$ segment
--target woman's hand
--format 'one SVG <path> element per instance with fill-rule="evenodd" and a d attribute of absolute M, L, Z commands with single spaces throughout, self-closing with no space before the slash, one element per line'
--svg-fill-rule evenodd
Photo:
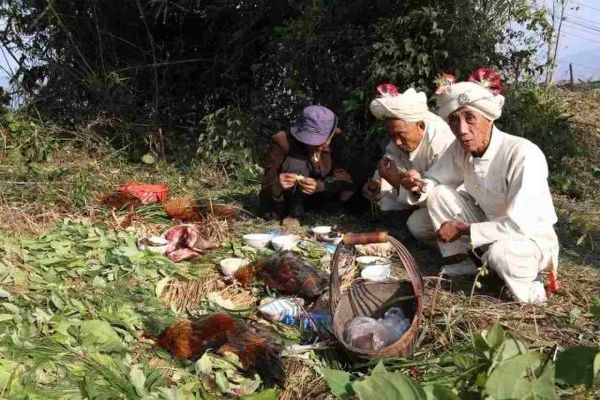
<path fill-rule="evenodd" d="M 290 189 L 290 188 L 294 187 L 297 181 L 297 179 L 298 175 L 294 173 L 282 173 L 280 174 L 279 175 L 279 183 L 284 190 Z"/>
<path fill-rule="evenodd" d="M 312 178 L 304 178 L 299 181 L 298 182 L 302 191 L 302 193 L 309 195 L 311 195 L 317 192 L 322 190 L 323 186 L 322 182 L 316 180 Z"/>

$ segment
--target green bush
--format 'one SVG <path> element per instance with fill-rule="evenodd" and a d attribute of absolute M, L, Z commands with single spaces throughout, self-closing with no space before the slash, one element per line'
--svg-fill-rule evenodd
<path fill-rule="evenodd" d="M 563 157 L 575 155 L 578 151 L 575 139 L 575 129 L 570 120 L 569 108 L 556 87 L 544 87 L 535 82 L 513 84 L 507 87 L 505 92 L 506 100 L 502 117 L 498 122 L 498 126 L 503 130 L 511 134 L 525 137 L 539 146 L 545 154 L 551 172 L 558 172 L 563 166 L 561 162 Z"/>
<path fill-rule="evenodd" d="M 19 158 L 26 162 L 43 162 L 48 160 L 55 145 L 55 143 L 48 129 L 43 122 L 34 119 L 22 113 L 17 113 L 9 112 L 2 116 L 0 123 L 1 130 L 0 139 L 5 143 L 0 143 L 0 158 L 5 155 L 12 159 Z M 5 150 L 7 154 L 2 154 Z"/>
<path fill-rule="evenodd" d="M 258 159 L 256 150 L 258 137 L 258 129 L 252 118 L 241 109 L 234 107 L 226 107 L 204 117 L 201 122 L 201 133 L 199 134 L 197 155 L 202 161 L 219 165 L 228 173 L 241 180 L 248 181 L 257 179 L 260 171 L 256 161 Z"/>

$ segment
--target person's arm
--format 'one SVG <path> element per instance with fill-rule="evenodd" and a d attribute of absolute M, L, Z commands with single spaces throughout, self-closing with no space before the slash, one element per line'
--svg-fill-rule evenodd
<path fill-rule="evenodd" d="M 338 128 L 336 128 L 330 143 L 330 147 L 332 163 L 332 170 L 330 173 L 336 170 L 341 169 L 346 170 L 347 166 L 347 162 L 346 155 L 344 139 L 343 140 L 342 131 Z"/>
<path fill-rule="evenodd" d="M 436 162 L 420 178 L 423 182 L 422 189 L 418 192 L 412 192 L 408 194 L 408 203 L 411 205 L 419 205 L 423 203 L 427 200 L 428 194 L 432 191 L 435 186 L 443 184 L 455 188 L 459 187 L 464 181 L 464 152 L 458 141 L 454 141 Z"/>
<path fill-rule="evenodd" d="M 470 224 L 470 234 L 472 246 L 476 248 L 501 240 L 522 238 L 527 239 L 537 232 L 542 224 L 552 224 L 557 221 L 547 180 L 548 176 L 548 167 L 544 156 L 540 149 L 532 144 L 527 144 L 516 151 L 511 158 L 511 164 L 506 178 L 508 186 L 507 200 L 508 204 L 506 215 L 492 221 Z"/>
<path fill-rule="evenodd" d="M 320 189 L 319 191 L 324 191 L 338 193 L 347 190 L 354 190 L 354 183 L 352 177 L 347 170 L 346 145 L 342 135 L 342 131 L 337 127 L 329 147 L 331 161 L 331 169 L 325 178 L 319 181 Z"/>
<path fill-rule="evenodd" d="M 267 204 L 276 201 L 276 202 L 283 201 L 283 189 L 279 182 L 279 173 L 288 151 L 285 145 L 285 132 L 278 132 L 272 139 L 269 151 L 269 154 L 264 164 L 264 173 L 259 196 L 262 204 Z"/>
<path fill-rule="evenodd" d="M 407 154 L 397 148 L 394 143 L 390 142 L 383 157 L 379 161 L 377 171 L 377 175 L 379 178 L 379 183 L 381 196 L 404 206 L 409 206 L 408 201 L 408 191 L 402 185 L 402 180 L 406 172 L 412 168 L 412 163 Z"/>

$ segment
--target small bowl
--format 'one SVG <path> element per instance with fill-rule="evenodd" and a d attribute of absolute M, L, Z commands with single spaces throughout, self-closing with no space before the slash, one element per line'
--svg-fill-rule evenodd
<path fill-rule="evenodd" d="M 149 237 L 138 240 L 138 248 L 143 251 L 149 251 L 154 253 L 163 254 L 165 253 L 169 242 L 164 238 L 156 236 Z"/>
<path fill-rule="evenodd" d="M 381 266 L 385 266 L 389 268 L 392 262 L 388 259 L 383 257 L 373 256 L 360 256 L 356 258 L 357 263 L 359 264 L 361 268 L 365 268 L 367 267 L 376 265 Z"/>
<path fill-rule="evenodd" d="M 312 233 L 316 234 L 317 235 L 324 235 L 329 233 L 332 231 L 332 227 L 330 226 L 316 226 L 311 229 Z"/>
<path fill-rule="evenodd" d="M 252 247 L 258 248 L 262 248 L 266 247 L 272 238 L 272 235 L 268 234 L 258 233 L 253 234 L 247 234 L 242 237 L 243 241 L 248 245 Z"/>
<path fill-rule="evenodd" d="M 323 234 L 319 234 L 317 235 L 317 239 L 324 242 L 328 242 L 337 245 L 343 240 L 343 235 L 340 233 L 331 231 L 331 232 Z M 334 233 L 333 237 L 332 233 Z"/>
<path fill-rule="evenodd" d="M 277 236 L 271 239 L 271 244 L 275 251 L 285 251 L 290 250 L 300 241 L 300 237 L 296 235 L 280 235 L 282 236 Z"/>
<path fill-rule="evenodd" d="M 388 280 L 391 274 L 390 266 L 380 265 L 370 265 L 361 270 L 361 277 L 366 280 L 373 281 L 378 281 L 376 282 Z"/>
<path fill-rule="evenodd" d="M 219 263 L 222 273 L 226 276 L 230 276 L 234 275 L 237 270 L 243 266 L 250 264 L 248 260 L 240 258 L 227 258 L 220 261 Z"/>

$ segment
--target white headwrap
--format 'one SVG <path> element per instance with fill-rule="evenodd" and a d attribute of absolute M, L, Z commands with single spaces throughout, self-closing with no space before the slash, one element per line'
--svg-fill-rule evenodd
<path fill-rule="evenodd" d="M 377 98 L 372 101 L 370 105 L 370 112 L 378 119 L 400 119 L 409 122 L 416 122 L 423 121 L 428 113 L 427 98 L 424 92 L 418 92 L 413 88 L 409 88 L 404 93 L 393 96 L 386 96 Z"/>
<path fill-rule="evenodd" d="M 438 89 L 437 95 L 438 113 L 441 118 L 448 121 L 448 115 L 462 107 L 466 107 L 475 111 L 479 112 L 488 119 L 492 121 L 500 118 L 505 99 L 501 94 L 495 94 L 485 87 L 478 83 L 466 81 L 453 84 Z"/>

